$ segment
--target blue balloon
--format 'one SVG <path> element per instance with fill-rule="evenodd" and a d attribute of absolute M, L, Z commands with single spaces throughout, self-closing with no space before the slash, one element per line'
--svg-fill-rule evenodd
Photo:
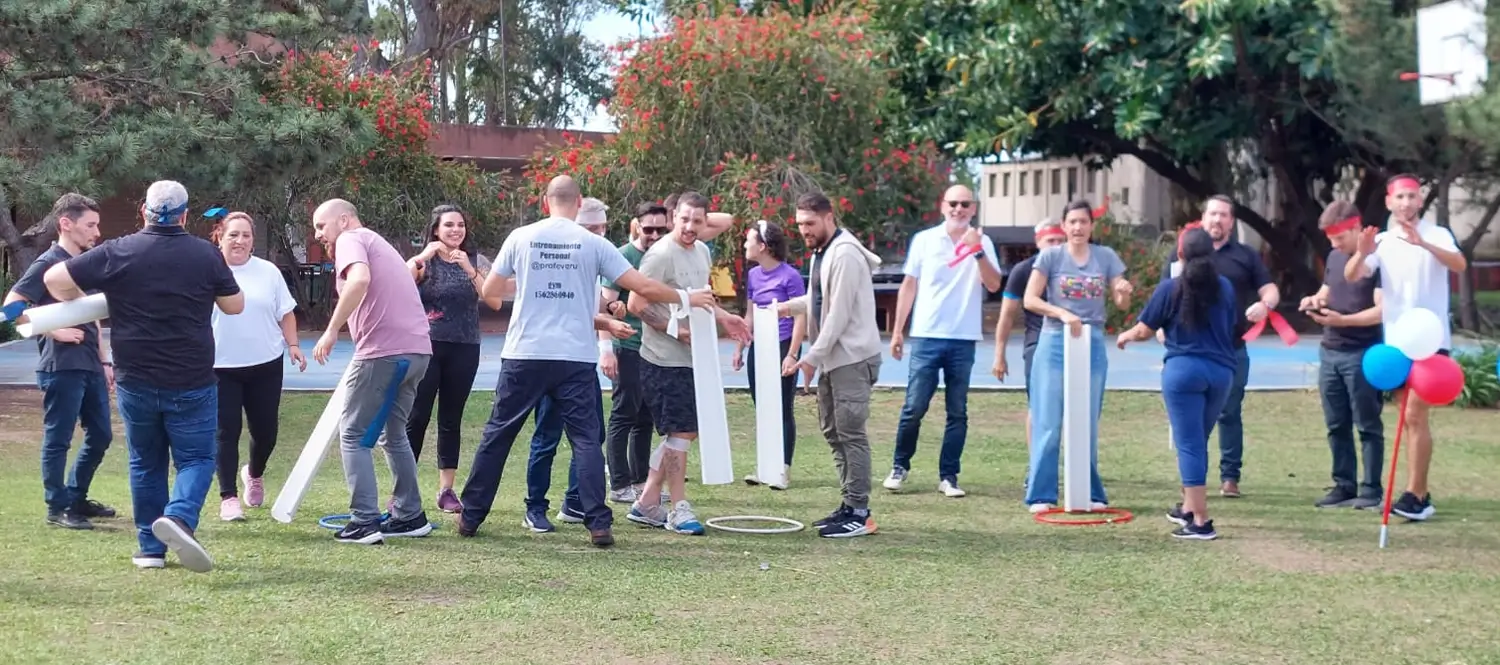
<path fill-rule="evenodd" d="M 1413 363 L 1404 353 L 1395 347 L 1385 344 L 1377 344 L 1366 351 L 1362 360 L 1362 370 L 1368 382 L 1378 390 L 1389 391 L 1400 387 L 1406 382 Z"/>

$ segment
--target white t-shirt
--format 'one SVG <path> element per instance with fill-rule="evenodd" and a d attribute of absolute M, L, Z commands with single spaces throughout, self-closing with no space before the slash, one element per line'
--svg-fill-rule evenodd
<path fill-rule="evenodd" d="M 1444 324 L 1441 348 L 1452 349 L 1450 318 L 1450 281 L 1448 269 L 1429 251 L 1404 240 L 1400 227 L 1392 224 L 1391 229 L 1376 235 L 1377 251 L 1365 259 L 1365 265 L 1372 271 L 1379 270 L 1382 298 L 1382 324 L 1388 328 L 1409 310 L 1420 308 L 1431 310 Z M 1448 251 L 1458 251 L 1457 243 L 1449 230 L 1425 219 L 1417 224 L 1418 234 L 1429 244 Z"/>
<path fill-rule="evenodd" d="M 253 366 L 279 360 L 287 348 L 280 326 L 281 319 L 296 308 L 296 304 L 279 269 L 271 262 L 252 256 L 245 264 L 229 267 L 244 296 L 244 309 L 240 314 L 228 315 L 215 306 L 212 313 L 211 322 L 215 344 L 215 368 L 236 368 Z"/>
<path fill-rule="evenodd" d="M 503 277 L 516 277 L 517 285 L 511 319 L 501 355 L 502 359 L 527 360 L 558 360 L 595 364 L 598 360 L 597 335 L 592 324 L 598 305 L 598 285 L 600 278 L 613 283 L 632 267 L 622 254 L 604 238 L 591 233 L 571 220 L 553 217 L 521 227 L 507 237 L 493 265 L 493 272 Z"/>
<path fill-rule="evenodd" d="M 911 321 L 910 337 L 979 341 L 983 339 L 983 302 L 985 290 L 979 276 L 979 263 L 970 256 L 951 268 L 947 265 L 956 258 L 955 251 L 957 244 L 949 236 L 943 223 L 919 232 L 913 237 L 903 273 L 916 279 L 918 283 Z M 984 257 L 998 272 L 1000 268 L 993 243 L 987 235 L 981 235 L 981 245 Z"/>

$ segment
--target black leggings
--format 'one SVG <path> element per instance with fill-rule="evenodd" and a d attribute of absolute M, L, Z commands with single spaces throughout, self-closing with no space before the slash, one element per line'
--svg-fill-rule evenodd
<path fill-rule="evenodd" d="M 236 368 L 216 368 L 218 403 L 216 440 L 217 444 L 216 465 L 221 498 L 238 497 L 239 441 L 244 420 L 248 420 L 250 440 L 249 471 L 251 477 L 263 477 L 269 458 L 277 443 L 279 410 L 282 389 L 285 358 L 279 357 L 265 364 Z"/>
<path fill-rule="evenodd" d="M 463 413 L 477 373 L 480 355 L 480 344 L 473 344 L 432 341 L 433 355 L 425 375 L 419 384 L 406 431 L 414 457 L 419 460 L 436 401 L 438 414 L 437 438 L 438 454 L 438 468 L 444 470 L 457 469 L 459 460 L 460 430 Z"/>
<path fill-rule="evenodd" d="M 781 378 L 781 392 L 783 427 L 784 464 L 789 467 L 792 463 L 796 437 L 796 428 L 793 407 L 799 371 Z M 747 373 L 752 400 L 754 400 L 756 392 L 755 367 L 755 344 L 750 344 L 745 366 Z M 791 350 L 791 339 L 780 340 L 780 354 L 778 358 L 778 366 Z"/>

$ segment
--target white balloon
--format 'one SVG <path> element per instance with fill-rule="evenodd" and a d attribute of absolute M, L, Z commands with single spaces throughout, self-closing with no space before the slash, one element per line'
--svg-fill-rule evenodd
<path fill-rule="evenodd" d="M 1441 348 L 1445 324 L 1436 313 L 1424 308 L 1415 308 L 1406 312 L 1386 328 L 1385 335 L 1386 343 L 1396 348 L 1414 362 L 1422 360 L 1435 354 Z"/>

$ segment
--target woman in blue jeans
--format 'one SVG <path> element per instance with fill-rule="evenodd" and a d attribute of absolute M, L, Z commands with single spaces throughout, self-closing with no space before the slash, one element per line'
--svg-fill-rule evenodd
<path fill-rule="evenodd" d="M 1217 271 L 1211 259 L 1215 251 L 1211 237 L 1202 229 L 1189 229 L 1178 246 L 1183 268 L 1179 277 L 1165 280 L 1156 288 L 1134 327 L 1120 334 L 1116 343 L 1122 350 L 1130 342 L 1148 340 L 1156 330 L 1163 330 L 1166 350 L 1162 375 L 1162 392 L 1177 453 L 1183 500 L 1168 513 L 1168 519 L 1180 526 L 1172 535 L 1180 539 L 1213 540 L 1217 535 L 1206 507 L 1207 441 L 1231 388 L 1238 359 L 1232 342 L 1236 315 L 1234 292 L 1230 282 Z"/>
<path fill-rule="evenodd" d="M 1122 309 L 1130 305 L 1132 286 L 1124 277 L 1125 266 L 1113 249 L 1090 243 L 1094 222 L 1088 201 L 1072 201 L 1064 210 L 1063 227 L 1067 242 L 1041 251 L 1035 258 L 1023 301 L 1026 310 L 1045 317 L 1034 355 L 1031 376 L 1030 412 L 1032 423 L 1030 462 L 1025 502 L 1033 514 L 1052 509 L 1057 502 L 1059 452 L 1064 414 L 1063 360 L 1064 334 L 1079 338 L 1089 325 L 1090 363 L 1090 510 L 1107 508 L 1107 496 L 1097 471 L 1097 424 L 1102 405 L 1108 362 L 1103 333 L 1106 317 L 1106 296 Z"/>

